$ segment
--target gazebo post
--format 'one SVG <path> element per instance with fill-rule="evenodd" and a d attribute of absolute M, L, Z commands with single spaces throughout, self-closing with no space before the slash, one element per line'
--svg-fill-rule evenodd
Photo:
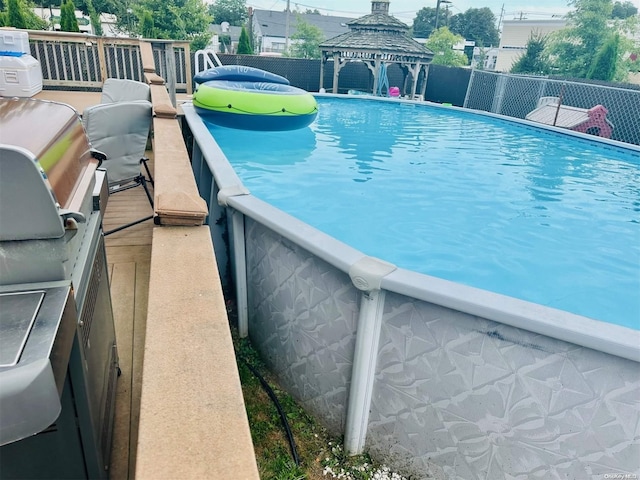
<path fill-rule="evenodd" d="M 326 56 L 325 58 L 324 52 L 322 55 L 320 67 L 320 71 L 319 88 L 319 92 L 322 91 L 323 87 L 324 71 L 324 65 L 326 61 Z"/>
<path fill-rule="evenodd" d="M 339 72 L 341 68 L 340 59 L 340 55 L 338 52 L 334 52 L 333 59 L 334 57 L 334 69 L 333 82 L 332 93 L 337 94 L 338 92 L 338 86 Z"/>
<path fill-rule="evenodd" d="M 424 81 L 423 81 L 421 90 L 422 92 L 422 97 L 425 101 L 426 99 L 426 91 L 429 73 L 429 64 L 426 64 L 424 70 L 425 74 L 424 75 Z"/>
<path fill-rule="evenodd" d="M 374 64 L 374 69 L 373 74 L 374 78 L 373 85 L 373 89 L 372 93 L 375 95 L 377 91 L 379 81 L 380 69 L 380 56 L 376 53 Z"/>
<path fill-rule="evenodd" d="M 415 67 L 411 68 L 412 76 L 413 76 L 412 89 L 411 96 L 412 100 L 415 97 L 416 93 L 418 78 L 421 68 L 421 63 L 418 61 L 415 66 Z"/>

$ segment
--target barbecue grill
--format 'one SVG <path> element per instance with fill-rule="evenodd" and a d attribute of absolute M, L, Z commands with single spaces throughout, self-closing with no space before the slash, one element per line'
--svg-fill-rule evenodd
<path fill-rule="evenodd" d="M 107 478 L 111 444 L 118 359 L 102 229 L 102 218 L 106 204 L 107 181 L 105 172 L 99 169 L 100 154 L 91 150 L 77 112 L 67 105 L 30 99 L 0 99 L 0 478 Z"/>

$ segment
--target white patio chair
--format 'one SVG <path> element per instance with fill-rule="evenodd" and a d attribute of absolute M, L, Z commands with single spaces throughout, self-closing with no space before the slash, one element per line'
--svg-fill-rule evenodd
<path fill-rule="evenodd" d="M 104 81 L 101 97 L 101 104 L 110 103 L 114 103 L 126 101 L 136 101 L 141 100 L 150 101 L 150 86 L 145 83 L 127 79 L 109 78 Z M 141 159 L 147 175 L 147 180 L 153 187 L 154 181 L 147 163 L 148 159 L 146 157 Z"/>
<path fill-rule="evenodd" d="M 141 164 L 147 165 L 144 156 L 152 119 L 152 104 L 144 99 L 139 101 L 108 103 L 91 106 L 85 109 L 83 113 L 83 122 L 86 133 L 93 148 L 104 153 L 107 157 L 101 165 L 106 169 L 109 188 L 109 193 L 113 194 L 139 186 L 143 187 L 152 208 L 153 200 L 147 184 L 147 180 L 141 170 Z M 105 236 L 153 218 L 151 215 L 107 231 Z"/>
<path fill-rule="evenodd" d="M 150 88 L 148 84 L 132 80 L 124 79 L 109 78 L 105 80 L 102 88 L 101 103 L 113 103 L 123 101 L 150 100 Z"/>

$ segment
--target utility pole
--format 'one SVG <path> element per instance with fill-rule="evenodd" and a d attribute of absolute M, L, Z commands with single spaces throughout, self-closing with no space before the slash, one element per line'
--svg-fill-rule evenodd
<path fill-rule="evenodd" d="M 439 17 L 440 4 L 442 3 L 445 4 L 449 4 L 454 3 L 449 0 L 437 0 L 435 17 L 435 24 L 434 31 L 438 29 Z"/>
<path fill-rule="evenodd" d="M 503 2 L 502 6 L 499 19 L 498 26 L 498 30 L 501 35 L 502 22 L 504 17 L 505 7 Z"/>
<path fill-rule="evenodd" d="M 289 49 L 289 40 L 290 18 L 290 0 L 287 0 L 286 14 L 285 29 L 285 53 L 287 53 Z"/>

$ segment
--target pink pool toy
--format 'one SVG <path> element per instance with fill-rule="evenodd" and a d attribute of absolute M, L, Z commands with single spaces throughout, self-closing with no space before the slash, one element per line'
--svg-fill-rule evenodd
<path fill-rule="evenodd" d="M 389 88 L 388 93 L 390 97 L 399 97 L 400 95 L 400 91 L 399 87 L 395 87 L 395 86 Z"/>

